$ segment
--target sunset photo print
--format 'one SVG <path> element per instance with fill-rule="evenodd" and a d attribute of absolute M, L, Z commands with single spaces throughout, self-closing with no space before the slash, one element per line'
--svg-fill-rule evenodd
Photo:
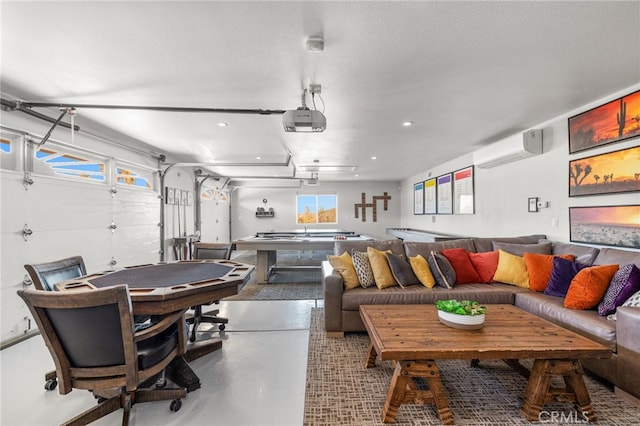
<path fill-rule="evenodd" d="M 569 166 L 569 197 L 577 196 L 614 193 L 640 191 L 640 146 L 630 148 L 570 161 Z"/>
<path fill-rule="evenodd" d="M 572 117 L 568 119 L 569 137 L 569 153 L 573 153 L 634 137 L 640 135 L 640 90 L 633 93 Z"/>
<path fill-rule="evenodd" d="M 621 247 L 640 248 L 640 205 L 625 205 L 621 206 L 577 207 L 569 207 L 570 231 L 570 241 Z"/>

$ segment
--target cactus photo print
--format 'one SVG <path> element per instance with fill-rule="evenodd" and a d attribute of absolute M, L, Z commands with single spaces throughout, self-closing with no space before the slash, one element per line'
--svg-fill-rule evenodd
<path fill-rule="evenodd" d="M 568 119 L 569 135 L 569 154 L 635 137 L 640 136 L 640 90 L 628 95 L 572 117 Z"/>

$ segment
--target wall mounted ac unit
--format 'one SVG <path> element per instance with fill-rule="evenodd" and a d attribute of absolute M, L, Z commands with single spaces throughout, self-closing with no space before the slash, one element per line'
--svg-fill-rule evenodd
<path fill-rule="evenodd" d="M 474 165 L 480 168 L 491 168 L 537 155 L 541 155 L 543 151 L 542 138 L 542 129 L 533 129 L 525 132 L 521 135 L 517 135 L 492 144 L 478 150 L 473 153 Z"/>

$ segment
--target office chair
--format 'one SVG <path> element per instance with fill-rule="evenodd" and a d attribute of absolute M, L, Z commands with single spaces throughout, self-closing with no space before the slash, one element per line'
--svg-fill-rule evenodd
<path fill-rule="evenodd" d="M 187 323 L 193 324 L 189 339 L 193 343 L 196 339 L 197 329 L 201 323 L 208 323 L 217 324 L 220 331 L 224 330 L 225 326 L 228 322 L 227 318 L 217 316 L 219 312 L 218 308 L 203 314 L 202 309 L 202 305 L 192 306 L 194 313 L 192 317 L 187 318 Z M 220 259 L 229 260 L 231 255 L 232 243 L 210 243 L 196 242 L 194 245 L 193 259 Z M 220 303 L 218 299 L 208 303 L 208 305 Z"/>
<path fill-rule="evenodd" d="M 55 285 L 60 282 L 80 277 L 87 275 L 85 264 L 82 256 L 74 256 L 44 263 L 24 265 L 36 289 L 47 291 L 55 291 Z M 55 371 L 50 371 L 45 374 L 45 390 L 54 390 L 58 384 Z M 134 317 L 136 328 L 141 328 L 147 325 L 150 318 L 147 314 Z"/>
<path fill-rule="evenodd" d="M 25 302 L 34 318 L 54 361 L 59 382 L 59 392 L 64 395 L 75 389 L 91 390 L 99 403 L 64 424 L 85 425 L 121 408 L 124 410 L 122 424 L 128 425 L 131 407 L 137 403 L 164 400 L 172 400 L 170 408 L 173 412 L 181 408 L 181 398 L 186 398 L 186 388 L 142 388 L 145 382 L 155 384 L 158 376 L 163 374 L 166 367 L 175 357 L 183 354 L 185 346 L 184 310 L 167 315 L 160 321 L 141 331 L 134 333 L 134 324 L 129 294 L 127 285 L 119 285 L 102 289 L 70 292 L 56 292 L 31 289 L 19 290 L 18 294 Z"/>

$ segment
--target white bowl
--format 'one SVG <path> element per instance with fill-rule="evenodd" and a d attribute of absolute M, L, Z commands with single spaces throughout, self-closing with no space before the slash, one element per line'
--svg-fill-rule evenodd
<path fill-rule="evenodd" d="M 439 310 L 438 311 L 438 316 L 440 321 L 444 324 L 451 327 L 460 329 L 471 330 L 476 330 L 482 328 L 484 324 L 485 318 L 485 314 L 477 315 L 462 315 Z"/>

